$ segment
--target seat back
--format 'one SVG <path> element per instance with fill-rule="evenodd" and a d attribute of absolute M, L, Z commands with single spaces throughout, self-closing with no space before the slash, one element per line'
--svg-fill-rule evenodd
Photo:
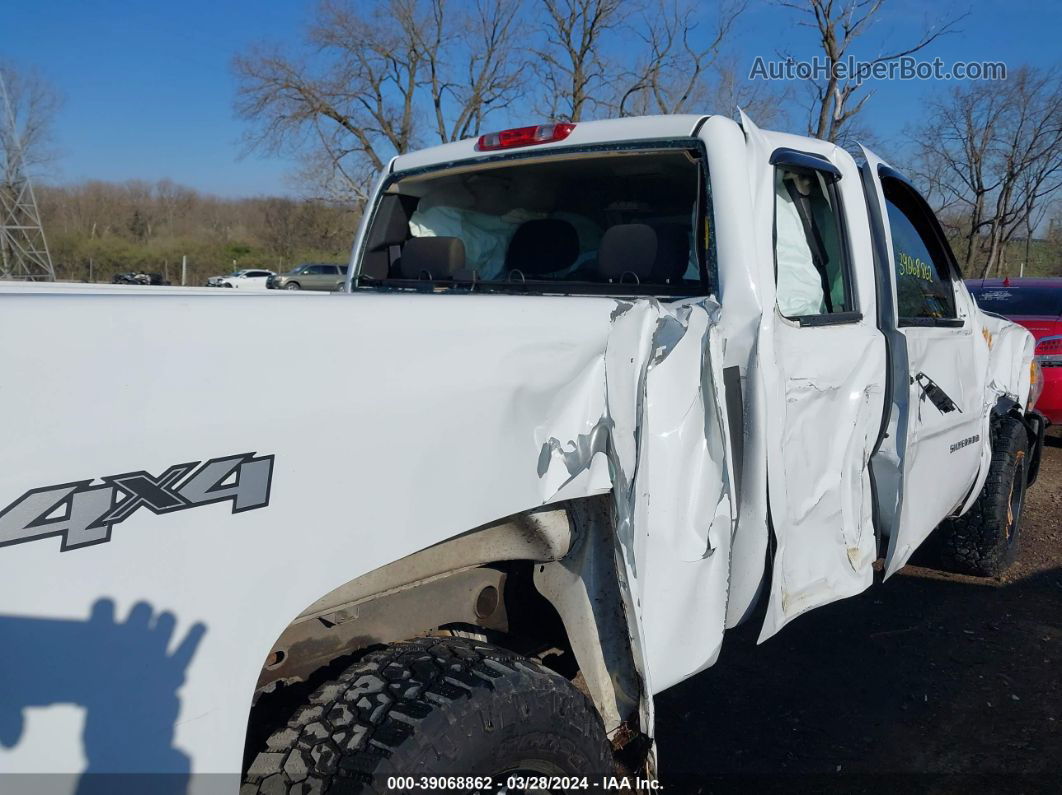
<path fill-rule="evenodd" d="M 647 224 L 633 223 L 612 226 L 603 235 L 599 249 L 597 267 L 598 276 L 609 282 L 627 280 L 641 282 L 650 280 L 657 259 L 658 238 L 654 229 Z"/>
<path fill-rule="evenodd" d="M 580 250 L 578 236 L 574 226 L 569 222 L 559 219 L 548 218 L 528 221 L 519 226 L 511 239 L 507 249 L 505 265 L 507 271 L 518 271 L 527 276 L 532 276 L 553 273 L 570 267 L 576 261 Z"/>
<path fill-rule="evenodd" d="M 461 238 L 440 236 L 441 237 L 417 237 L 409 239 L 404 245 L 401 258 L 398 263 L 401 279 L 423 279 L 444 280 L 451 279 L 455 273 L 465 268 L 465 247 Z"/>

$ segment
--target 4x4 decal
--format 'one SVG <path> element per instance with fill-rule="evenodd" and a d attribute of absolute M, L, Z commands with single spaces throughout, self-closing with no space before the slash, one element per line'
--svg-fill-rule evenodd
<path fill-rule="evenodd" d="M 266 507 L 269 502 L 274 456 L 246 453 L 171 466 L 158 476 L 142 471 L 102 477 L 99 484 L 90 479 L 30 490 L 0 512 L 0 547 L 61 535 L 61 551 L 107 542 L 115 525 L 124 521 L 141 508 L 160 514 L 231 500 L 233 513 Z"/>

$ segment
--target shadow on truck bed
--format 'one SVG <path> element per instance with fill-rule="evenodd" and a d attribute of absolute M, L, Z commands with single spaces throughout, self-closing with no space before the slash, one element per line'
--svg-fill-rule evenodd
<path fill-rule="evenodd" d="M 178 690 L 207 627 L 198 622 L 174 638 L 176 618 L 167 612 L 156 613 L 146 601 L 135 604 L 124 621 L 117 620 L 113 599 L 98 599 L 87 620 L 0 615 L 0 639 L 4 645 L 0 663 L 0 749 L 16 749 L 26 739 L 27 709 L 69 703 L 85 709 L 81 748 L 87 764 L 76 784 L 77 795 L 110 795 L 117 792 L 146 792 L 183 795 L 187 788 L 190 760 L 172 741 L 180 705 Z M 70 790 L 61 774 L 53 776 L 5 777 L 0 790 L 51 792 Z M 114 771 L 134 772 L 141 776 L 114 778 Z M 40 748 L 42 737 L 30 739 Z M 55 738 L 55 742 L 65 742 L 70 738 Z"/>
<path fill-rule="evenodd" d="M 801 618 L 759 648 L 754 645 L 759 627 L 752 622 L 728 634 L 717 666 L 657 697 L 659 757 L 663 783 L 684 791 L 871 792 L 1058 792 L 1062 786 L 1062 531 L 1062 438 L 1049 440 L 1040 481 L 1029 491 L 1019 560 L 1003 579 L 983 581 L 910 565 L 888 583 L 877 585 L 859 597 L 832 604 Z"/>

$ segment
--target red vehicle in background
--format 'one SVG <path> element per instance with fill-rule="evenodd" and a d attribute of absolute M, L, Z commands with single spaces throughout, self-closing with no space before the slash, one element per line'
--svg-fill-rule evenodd
<path fill-rule="evenodd" d="M 1003 316 L 1029 329 L 1037 340 L 1035 357 L 1042 369 L 1044 380 L 1043 391 L 1035 406 L 1053 424 L 1062 424 L 1062 278 L 1006 278 L 1002 279 L 967 279 L 966 284 L 981 309 Z"/>

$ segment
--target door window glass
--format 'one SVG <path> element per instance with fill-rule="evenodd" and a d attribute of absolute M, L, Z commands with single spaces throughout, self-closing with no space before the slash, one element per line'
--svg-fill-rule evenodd
<path fill-rule="evenodd" d="M 779 310 L 784 317 L 793 318 L 849 312 L 853 310 L 852 293 L 838 196 L 831 176 L 817 171 L 780 166 L 775 169 L 775 235 L 776 293 Z"/>
<path fill-rule="evenodd" d="M 932 220 L 911 189 L 897 180 L 886 178 L 883 182 L 886 208 L 890 226 L 897 292 L 897 313 L 900 320 L 951 319 L 956 317 L 955 297 L 947 257 Z"/>

